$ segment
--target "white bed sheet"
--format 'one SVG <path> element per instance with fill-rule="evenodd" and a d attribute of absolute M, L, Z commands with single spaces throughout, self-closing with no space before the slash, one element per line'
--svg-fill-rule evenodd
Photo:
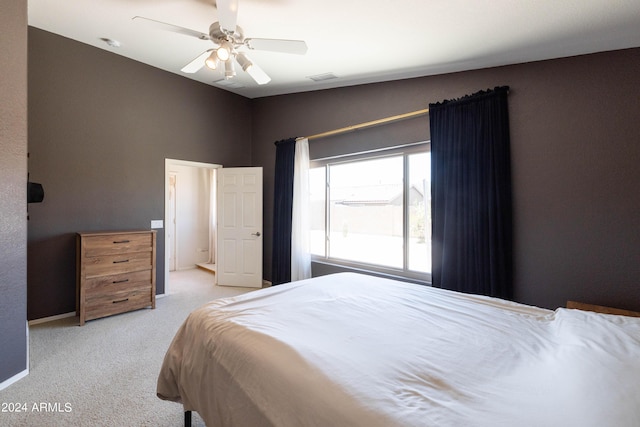
<path fill-rule="evenodd" d="M 551 426 L 640 426 L 640 319 L 561 309 L 552 311 L 487 297 L 475 296 L 364 275 L 343 272 L 256 291 L 241 296 L 213 301 L 192 313 L 179 330 L 166 355 L 158 380 L 158 397 L 183 403 L 185 410 L 196 410 L 209 426 Z"/>

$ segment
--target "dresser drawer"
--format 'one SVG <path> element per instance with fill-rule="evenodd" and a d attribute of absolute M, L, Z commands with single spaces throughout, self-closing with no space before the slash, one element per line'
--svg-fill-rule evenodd
<path fill-rule="evenodd" d="M 142 295 L 150 306 L 150 297 L 151 287 L 147 285 L 126 288 L 120 284 L 120 286 L 116 285 L 112 286 L 108 291 L 100 292 L 95 291 L 87 293 L 85 296 L 85 302 L 88 310 L 97 305 L 105 305 L 110 306 L 113 304 L 118 304 L 135 298 Z"/>
<path fill-rule="evenodd" d="M 108 294 L 102 294 L 87 298 L 85 304 L 85 320 L 89 320 L 121 313 L 147 307 L 152 306 L 151 297 L 151 289 L 147 286 L 146 288 L 122 290 Z"/>
<path fill-rule="evenodd" d="M 131 253 L 116 255 L 109 255 L 89 257 L 85 257 L 84 270 L 85 277 L 89 278 L 108 274 L 110 275 L 149 269 L 152 267 L 152 252 L 139 252 L 137 253 Z"/>
<path fill-rule="evenodd" d="M 151 287 L 152 281 L 152 273 L 151 269 L 119 274 L 113 274 L 89 278 L 85 280 L 83 289 L 87 298 L 91 295 L 97 293 L 102 293 L 116 291 L 122 289 L 137 288 L 141 286 Z"/>
<path fill-rule="evenodd" d="M 89 257 L 100 255 L 118 254 L 135 252 L 152 251 L 152 236 L 148 233 L 132 233 L 128 234 L 124 234 L 104 235 L 97 235 L 84 239 L 83 244 L 83 248 L 84 256 Z"/>

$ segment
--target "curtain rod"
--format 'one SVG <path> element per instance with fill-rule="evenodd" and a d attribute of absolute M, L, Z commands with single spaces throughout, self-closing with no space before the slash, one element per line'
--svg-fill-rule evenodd
<path fill-rule="evenodd" d="M 429 113 L 429 109 L 428 108 L 389 117 L 379 119 L 350 126 L 345 127 L 321 133 L 305 137 L 310 140 L 313 139 L 317 139 L 335 135 L 357 130 L 373 126 L 418 116 Z"/>

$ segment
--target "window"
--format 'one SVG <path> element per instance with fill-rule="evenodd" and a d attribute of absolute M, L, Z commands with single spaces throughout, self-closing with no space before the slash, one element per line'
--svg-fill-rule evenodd
<path fill-rule="evenodd" d="M 430 156 L 427 143 L 407 148 L 390 150 L 371 154 L 336 158 L 313 162 L 310 169 L 311 237 L 311 250 L 315 259 L 391 273 L 414 278 L 426 280 L 431 272 L 430 171 Z"/>

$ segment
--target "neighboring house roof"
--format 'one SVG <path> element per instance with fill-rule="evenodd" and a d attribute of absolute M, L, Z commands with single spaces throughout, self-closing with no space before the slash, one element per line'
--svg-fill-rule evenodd
<path fill-rule="evenodd" d="M 384 184 L 382 185 L 376 185 L 341 188 L 332 188 L 332 203 L 352 206 L 359 205 L 399 205 L 402 201 L 402 184 Z M 421 201 L 425 198 L 422 189 L 413 184 L 410 189 L 410 201 Z"/>

